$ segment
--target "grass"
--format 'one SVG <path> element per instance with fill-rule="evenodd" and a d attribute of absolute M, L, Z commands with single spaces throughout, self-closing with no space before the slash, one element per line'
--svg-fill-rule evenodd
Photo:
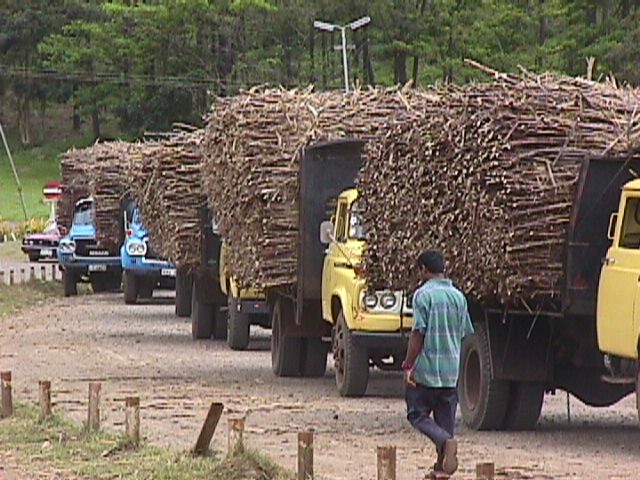
<path fill-rule="evenodd" d="M 87 434 L 84 429 L 57 415 L 44 421 L 40 419 L 36 407 L 18 403 L 13 417 L 0 421 L 0 451 L 12 452 L 20 464 L 27 466 L 26 470 L 41 473 L 54 472 L 100 480 L 117 478 L 167 480 L 197 480 L 201 479 L 220 480 L 264 480 L 289 479 L 293 476 L 261 454 L 251 451 L 230 459 L 222 459 L 216 455 L 205 458 L 194 457 L 188 453 L 182 453 L 145 444 L 137 449 L 132 449 L 121 436 L 105 432 Z"/>
<path fill-rule="evenodd" d="M 26 308 L 41 304 L 52 298 L 58 297 L 62 297 L 63 293 L 61 282 L 44 282 L 37 280 L 32 280 L 26 283 L 10 285 L 5 285 L 0 282 L 0 318 L 7 317 L 18 313 Z M 35 272 L 39 276 L 39 269 Z"/>
<path fill-rule="evenodd" d="M 15 241 L 9 241 L 0 243 L 0 259 L 12 259 L 25 260 L 26 256 L 21 250 L 21 242 Z"/>

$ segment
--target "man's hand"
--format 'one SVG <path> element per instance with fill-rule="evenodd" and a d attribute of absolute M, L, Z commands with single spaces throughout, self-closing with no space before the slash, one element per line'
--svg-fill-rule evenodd
<path fill-rule="evenodd" d="M 407 385 L 408 385 L 412 387 L 416 387 L 417 385 L 415 379 L 415 372 L 414 368 L 409 370 L 405 370 L 405 376 Z"/>

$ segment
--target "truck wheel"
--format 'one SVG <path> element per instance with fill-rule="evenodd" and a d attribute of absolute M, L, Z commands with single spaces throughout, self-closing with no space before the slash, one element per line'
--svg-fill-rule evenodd
<path fill-rule="evenodd" d="M 510 382 L 511 384 L 508 406 L 503 426 L 507 430 L 517 431 L 522 430 L 530 430 L 534 429 L 539 419 L 543 403 L 545 387 L 543 383 L 535 382 Z"/>
<path fill-rule="evenodd" d="M 302 377 L 323 377 L 326 371 L 328 351 L 328 345 L 323 342 L 321 338 L 314 338 L 313 337 L 303 339 L 302 349 L 301 370 Z"/>
<path fill-rule="evenodd" d="M 145 299 L 151 299 L 153 295 L 153 280 L 149 278 L 145 278 L 141 280 L 139 288 L 139 294 L 140 298 Z"/>
<path fill-rule="evenodd" d="M 237 312 L 234 299 L 230 296 L 227 304 L 228 306 L 228 333 L 227 342 L 229 347 L 233 350 L 246 350 L 250 341 L 250 318 L 248 314 Z"/>
<path fill-rule="evenodd" d="M 335 368 L 335 373 L 336 385 L 341 396 L 352 397 L 364 396 L 367 388 L 369 375 L 369 360 L 368 351 L 354 343 L 353 336 L 346 323 L 342 310 L 338 315 L 335 331 L 333 346 L 333 353 Z"/>
<path fill-rule="evenodd" d="M 213 305 L 211 304 L 198 301 L 196 293 L 196 288 L 194 283 L 191 299 L 192 298 L 191 314 L 192 328 L 192 340 L 205 339 L 210 339 L 213 333 L 214 325 L 214 316 Z"/>
<path fill-rule="evenodd" d="M 107 279 L 106 275 L 98 274 L 90 275 L 90 281 L 92 289 L 95 294 L 102 293 L 107 291 Z"/>
<path fill-rule="evenodd" d="M 183 318 L 189 317 L 191 314 L 192 300 L 191 296 L 192 294 L 192 277 L 183 269 L 178 269 L 176 274 L 175 291 L 175 312 L 176 316 Z"/>
<path fill-rule="evenodd" d="M 302 338 L 287 336 L 284 333 L 284 325 L 287 320 L 287 316 L 293 315 L 293 307 L 292 302 L 282 298 L 278 298 L 273 309 L 272 320 L 271 355 L 272 370 L 277 377 L 287 377 L 298 376 L 300 372 L 300 364 L 302 343 Z"/>
<path fill-rule="evenodd" d="M 459 397 L 461 410 L 464 422 L 470 428 L 477 430 L 498 430 L 503 428 L 509 399 L 509 383 L 506 381 L 494 379 L 491 372 L 490 350 L 488 334 L 483 324 L 477 324 L 475 333 L 465 338 L 462 348 L 461 361 L 461 372 L 459 384 Z"/>
<path fill-rule="evenodd" d="M 124 273 L 124 298 L 125 304 L 136 304 L 139 292 L 139 284 L 138 279 L 132 272 L 126 271 Z"/>
<path fill-rule="evenodd" d="M 640 364 L 639 364 L 637 369 L 636 380 L 636 406 L 639 420 L 640 418 Z"/>
<path fill-rule="evenodd" d="M 63 270 L 62 274 L 64 297 L 77 296 L 77 280 L 76 275 L 68 270 Z"/>
<path fill-rule="evenodd" d="M 228 318 L 226 313 L 221 310 L 219 306 L 215 305 L 211 305 L 212 312 L 213 332 L 213 336 L 214 340 L 219 340 L 226 341 L 228 334 Z"/>
<path fill-rule="evenodd" d="M 110 274 L 107 279 L 107 289 L 110 291 L 119 292 L 122 286 L 122 275 L 121 271 L 117 271 Z"/>

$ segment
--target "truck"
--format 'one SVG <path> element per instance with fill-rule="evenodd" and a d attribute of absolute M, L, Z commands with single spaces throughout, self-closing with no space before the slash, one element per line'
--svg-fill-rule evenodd
<path fill-rule="evenodd" d="M 124 240 L 120 249 L 121 266 L 123 271 L 123 280 L 124 300 L 126 304 L 135 304 L 139 298 L 151 298 L 155 288 L 175 289 L 176 268 L 171 262 L 161 259 L 154 251 L 147 231 L 143 224 L 140 210 L 135 201 L 128 200 L 123 207 Z"/>
<path fill-rule="evenodd" d="M 62 272 L 64 295 L 68 297 L 77 295 L 77 283 L 84 281 L 90 282 L 94 293 L 117 290 L 121 287 L 122 272 L 120 256 L 117 250 L 105 247 L 98 244 L 96 236 L 95 217 L 95 205 L 93 197 L 85 197 L 80 199 L 75 203 L 71 227 L 67 235 L 60 240 L 58 250 L 58 263 Z"/>
<path fill-rule="evenodd" d="M 625 184 L 622 190 L 617 210 L 610 210 L 611 214 L 609 222 L 608 237 L 611 242 L 602 263 L 598 288 L 597 317 L 597 336 L 599 348 L 604 355 L 604 364 L 608 374 L 604 377 L 607 381 L 620 383 L 628 388 L 635 387 L 637 411 L 640 417 L 640 370 L 638 366 L 640 343 L 640 311 L 638 307 L 640 272 L 640 180 L 635 179 Z M 610 209 L 614 205 L 607 205 Z"/>
<path fill-rule="evenodd" d="M 299 166 L 297 284 L 267 289 L 267 297 L 272 309 L 272 331 L 271 350 L 272 370 L 278 376 L 324 376 L 326 369 L 328 351 L 332 351 L 335 368 L 335 379 L 338 392 L 344 396 L 360 396 L 366 392 L 370 367 L 374 366 L 385 370 L 400 370 L 412 324 L 410 296 L 401 291 L 377 291 L 368 289 L 361 263 L 366 245 L 366 234 L 358 206 L 358 193 L 354 186 L 361 163 L 363 141 L 346 139 L 313 144 L 304 151 Z"/>
<path fill-rule="evenodd" d="M 220 252 L 219 273 L 219 284 L 223 294 L 227 296 L 227 324 L 228 328 L 227 343 L 232 350 L 247 350 L 250 340 L 250 326 L 257 325 L 266 329 L 271 329 L 271 314 L 269 305 L 266 299 L 265 292 L 261 289 L 243 287 L 236 278 L 230 275 L 226 267 L 225 256 L 227 250 L 223 240 Z"/>
<path fill-rule="evenodd" d="M 464 339 L 462 350 L 459 396 L 463 420 L 470 428 L 482 430 L 520 430 L 534 428 L 539 418 L 545 393 L 552 393 L 559 389 L 566 391 L 588 405 L 602 407 L 612 405 L 634 391 L 639 337 L 634 315 L 634 307 L 639 276 L 637 249 L 640 244 L 640 214 L 636 217 L 640 181 L 630 182 L 640 171 L 640 162 L 632 158 L 583 158 L 572 201 L 572 212 L 567 231 L 563 262 L 563 287 L 555 308 L 541 309 L 511 309 L 483 303 L 467 297 L 476 333 Z M 616 215 L 610 215 L 618 209 L 622 221 L 616 223 Z"/>

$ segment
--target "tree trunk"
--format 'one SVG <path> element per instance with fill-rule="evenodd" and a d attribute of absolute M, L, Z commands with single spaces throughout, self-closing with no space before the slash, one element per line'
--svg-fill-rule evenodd
<path fill-rule="evenodd" d="M 309 48 L 310 60 L 310 69 L 309 80 L 311 84 L 315 84 L 316 80 L 315 73 L 315 28 L 310 24 Z"/>
<path fill-rule="evenodd" d="M 406 60 L 407 55 L 405 51 L 399 51 L 399 50 L 395 52 L 394 59 L 395 83 L 403 85 L 407 83 L 408 77 L 407 79 Z"/>
<path fill-rule="evenodd" d="M 419 56 L 417 52 L 414 55 L 413 60 L 412 77 L 413 83 L 413 87 L 416 88 L 418 87 L 419 60 Z M 426 8 L 427 0 L 420 0 L 419 7 L 419 13 L 418 22 L 422 22 L 424 14 Z"/>
<path fill-rule="evenodd" d="M 29 111 L 30 105 L 28 97 L 26 95 L 18 96 L 17 102 L 18 118 L 18 127 L 21 141 L 22 145 L 30 145 L 31 141 L 30 122 L 30 118 Z"/>
<path fill-rule="evenodd" d="M 96 101 L 94 100 L 91 114 L 92 122 L 93 135 L 95 140 L 99 139 L 101 136 L 101 127 L 100 122 L 99 109 Z"/>

